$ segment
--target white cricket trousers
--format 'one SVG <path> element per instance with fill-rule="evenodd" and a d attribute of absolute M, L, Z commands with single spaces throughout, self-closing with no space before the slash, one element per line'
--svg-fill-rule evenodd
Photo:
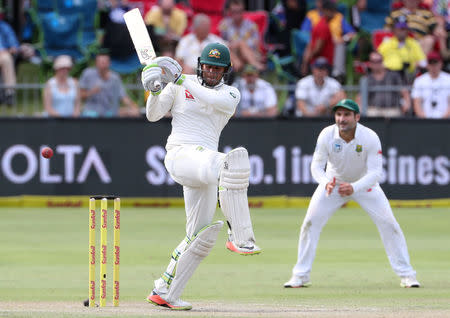
<path fill-rule="evenodd" d="M 172 147 L 168 150 L 164 161 L 166 168 L 173 179 L 183 187 L 186 217 L 186 233 L 188 237 L 192 237 L 201 229 L 212 222 L 217 204 L 217 190 L 220 171 L 224 161 L 225 154 L 207 149 L 201 146 L 190 145 Z"/>
<path fill-rule="evenodd" d="M 392 210 L 384 193 L 378 185 L 371 188 L 370 191 L 359 192 L 347 197 L 341 197 L 336 186 L 328 197 L 326 195 L 325 185 L 319 185 L 312 197 L 304 220 L 301 229 L 298 247 L 298 258 L 293 270 L 293 274 L 299 276 L 309 275 L 315 256 L 317 246 L 322 229 L 332 215 L 345 203 L 351 200 L 356 201 L 369 215 L 377 227 L 379 232 L 391 265 L 395 273 L 399 276 L 411 276 L 416 274 L 411 265 L 405 238 L 401 229 L 393 214 Z"/>

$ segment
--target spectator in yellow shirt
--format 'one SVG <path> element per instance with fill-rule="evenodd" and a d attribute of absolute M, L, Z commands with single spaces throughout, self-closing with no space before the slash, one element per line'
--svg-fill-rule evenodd
<path fill-rule="evenodd" d="M 383 56 L 384 64 L 387 69 L 400 72 L 408 79 L 410 75 L 414 74 L 418 66 L 422 68 L 426 68 L 426 57 L 418 41 L 413 38 L 408 36 L 408 28 L 405 16 L 400 16 L 396 21 L 394 25 L 394 36 L 389 39 L 382 42 L 378 48 L 378 52 Z"/>
<path fill-rule="evenodd" d="M 158 5 L 153 6 L 151 10 L 145 15 L 145 23 L 152 26 L 154 32 L 157 36 L 159 41 L 160 47 L 163 47 L 167 44 L 173 42 L 178 42 L 178 41 L 184 33 L 187 26 L 187 15 L 183 10 L 176 8 L 174 0 L 159 0 Z"/>

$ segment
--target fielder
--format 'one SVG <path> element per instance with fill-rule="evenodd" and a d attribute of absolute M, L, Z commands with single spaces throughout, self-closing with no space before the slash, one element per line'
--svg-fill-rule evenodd
<path fill-rule="evenodd" d="M 351 200 L 356 201 L 369 215 L 377 226 L 389 260 L 394 272 L 401 277 L 401 287 L 421 287 L 416 278 L 416 273 L 410 264 L 409 256 L 405 239 L 401 229 L 394 216 L 388 201 L 378 182 L 382 173 L 382 153 L 380 139 L 374 131 L 358 123 L 360 117 L 358 104 L 349 99 L 343 99 L 333 108 L 336 124 L 324 128 L 318 138 L 311 165 L 312 175 L 319 184 L 311 199 L 300 233 L 298 249 L 298 260 L 293 269 L 293 276 L 283 287 L 290 288 L 307 287 L 311 285 L 309 277 L 321 231 L 328 220 L 342 205 Z"/>
<path fill-rule="evenodd" d="M 183 289 L 199 264 L 210 252 L 223 225 L 221 221 L 211 223 L 216 209 L 218 195 L 222 210 L 230 227 L 226 248 L 239 254 L 258 254 L 262 250 L 256 245 L 248 206 L 247 191 L 249 183 L 250 166 L 247 150 L 241 147 L 234 149 L 226 154 L 218 152 L 219 138 L 222 130 L 234 113 L 240 99 L 240 93 L 236 88 L 226 85 L 224 80 L 231 72 L 230 54 L 227 47 L 217 42 L 206 46 L 198 59 L 197 75 L 183 75 L 181 66 L 170 57 L 160 57 L 155 59 L 153 64 L 145 67 L 142 73 L 142 82 L 145 89 L 151 92 L 146 104 L 146 115 L 148 120 L 152 122 L 159 120 L 170 111 L 172 115 L 172 131 L 167 141 L 166 148 L 165 166 L 173 179 L 183 187 L 186 216 L 186 236 L 175 249 L 167 269 L 159 279 L 155 280 L 154 289 L 146 299 L 151 303 L 177 310 L 188 310 L 192 308 L 191 304 L 180 299 Z M 163 90 L 160 86 L 159 82 L 168 83 Z"/>

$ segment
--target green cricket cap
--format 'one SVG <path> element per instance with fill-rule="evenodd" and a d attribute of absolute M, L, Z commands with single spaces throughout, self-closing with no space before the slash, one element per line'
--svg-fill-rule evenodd
<path fill-rule="evenodd" d="M 230 54 L 228 48 L 224 45 L 220 43 L 210 43 L 203 49 L 200 57 L 199 62 L 202 64 L 212 65 L 224 67 L 228 67 L 231 65 Z"/>
<path fill-rule="evenodd" d="M 350 99 L 343 99 L 337 103 L 333 108 L 332 110 L 335 111 L 338 107 L 342 107 L 350 110 L 356 113 L 356 114 L 360 113 L 359 107 L 357 103 L 354 101 Z"/>

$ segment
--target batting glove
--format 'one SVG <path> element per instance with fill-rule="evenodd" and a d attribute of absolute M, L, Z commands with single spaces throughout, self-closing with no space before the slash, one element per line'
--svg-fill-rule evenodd
<path fill-rule="evenodd" d="M 164 70 L 164 74 L 162 74 L 162 81 L 166 82 L 167 83 L 172 82 L 176 84 L 181 84 L 179 83 L 178 83 L 182 75 L 182 68 L 179 63 L 175 60 L 169 57 L 159 57 L 153 60 L 153 62 L 158 64 L 158 66 L 162 68 Z"/>
<path fill-rule="evenodd" d="M 157 64 L 153 63 L 144 68 L 142 72 L 141 77 L 142 84 L 144 88 L 147 91 L 151 91 L 152 95 L 156 95 L 160 93 L 162 88 L 160 84 L 161 80 L 162 70 Z"/>

